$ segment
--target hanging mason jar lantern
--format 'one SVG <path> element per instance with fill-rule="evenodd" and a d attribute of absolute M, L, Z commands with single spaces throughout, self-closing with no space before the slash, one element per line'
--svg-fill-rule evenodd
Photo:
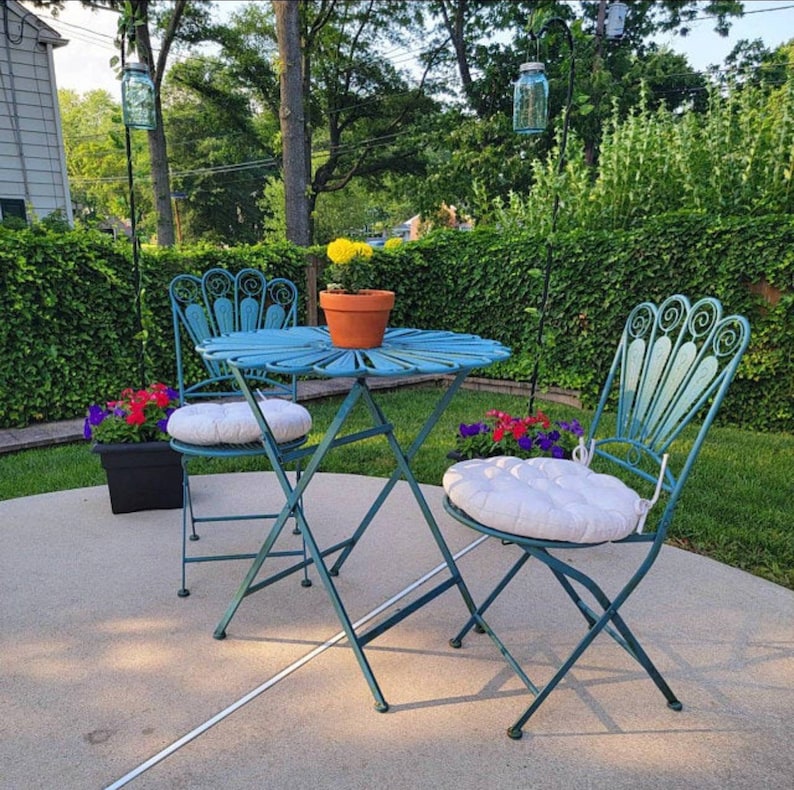
<path fill-rule="evenodd" d="M 514 84 L 513 117 L 513 128 L 515 132 L 523 134 L 540 134 L 545 130 L 547 123 L 548 95 L 548 83 L 545 73 L 545 64 L 538 62 L 527 62 L 521 64 L 519 77 Z"/>
<path fill-rule="evenodd" d="M 123 122 L 127 128 L 135 129 L 156 130 L 155 100 L 155 88 L 145 64 L 136 62 L 125 64 L 123 68 L 122 81 L 122 108 Z"/>

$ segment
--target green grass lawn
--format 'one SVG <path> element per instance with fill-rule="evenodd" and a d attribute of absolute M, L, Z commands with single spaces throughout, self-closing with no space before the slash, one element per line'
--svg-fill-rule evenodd
<path fill-rule="evenodd" d="M 713 427 L 683 494 L 667 542 L 794 589 L 794 519 L 790 508 L 794 486 L 794 435 L 755 433 L 731 428 Z M 102 485 L 106 482 L 98 460 L 87 443 L 32 450 L 0 456 L 0 500 L 79 487 Z M 418 481 L 439 486 L 444 471 L 451 463 L 445 456 L 453 446 L 458 423 L 479 420 L 487 409 L 495 408 L 516 414 L 526 413 L 526 398 L 463 390 L 455 398 L 413 462 Z M 435 386 L 399 389 L 378 395 L 390 420 L 395 424 L 400 441 L 410 441 L 440 394 Z M 380 436 L 358 444 L 344 446 L 333 451 L 322 466 L 323 471 L 388 477 L 393 468 L 393 459 Z M 319 440 L 336 411 L 339 400 L 333 398 L 308 404 L 315 421 L 311 441 Z M 257 462 L 222 462 L 196 459 L 191 467 L 194 473 L 257 470 Z M 576 409 L 538 402 L 553 420 L 577 418 L 585 425 L 591 416 Z M 366 415 L 357 411 L 352 415 L 350 426 L 365 424 Z"/>

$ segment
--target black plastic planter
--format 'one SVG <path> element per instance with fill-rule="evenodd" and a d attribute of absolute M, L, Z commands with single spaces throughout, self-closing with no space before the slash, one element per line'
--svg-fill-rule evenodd
<path fill-rule="evenodd" d="M 102 466 L 106 473 L 112 512 L 118 514 L 146 510 L 182 508 L 183 500 L 181 455 L 170 448 L 167 441 L 132 443 L 95 444 L 91 450 L 100 455 Z"/>

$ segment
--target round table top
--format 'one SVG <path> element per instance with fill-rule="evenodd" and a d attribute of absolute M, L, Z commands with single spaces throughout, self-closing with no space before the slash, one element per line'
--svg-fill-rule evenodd
<path fill-rule="evenodd" d="M 272 373 L 295 375 L 313 374 L 329 377 L 389 376 L 454 373 L 488 365 L 509 358 L 510 350 L 498 342 L 473 335 L 446 331 L 403 328 L 388 328 L 381 347 L 366 349 L 343 349 L 332 345 L 327 327 L 302 326 L 279 330 L 264 329 L 253 332 L 236 332 L 209 339 L 196 347 L 206 359 L 225 362 L 237 368 L 266 370 Z"/>

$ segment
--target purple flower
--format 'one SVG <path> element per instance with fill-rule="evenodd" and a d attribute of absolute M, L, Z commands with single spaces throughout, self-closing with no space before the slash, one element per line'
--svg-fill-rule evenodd
<path fill-rule="evenodd" d="M 485 423 L 479 422 L 480 423 L 466 424 L 461 423 L 459 426 L 459 430 L 460 436 L 466 438 L 484 433 L 488 433 L 490 429 Z"/>
<path fill-rule="evenodd" d="M 551 456 L 554 458 L 558 458 L 560 459 L 565 457 L 565 453 L 562 447 L 556 445 L 551 448 Z"/>
<path fill-rule="evenodd" d="M 97 426 L 102 423 L 109 413 L 106 409 L 96 404 L 92 404 L 88 410 L 88 414 L 84 421 L 83 434 L 85 439 L 89 441 L 92 437 L 92 427 Z"/>
<path fill-rule="evenodd" d="M 532 449 L 533 445 L 533 440 L 531 436 L 525 434 L 524 436 L 520 437 L 517 441 L 518 446 L 523 450 L 528 452 Z"/>
<path fill-rule="evenodd" d="M 538 445 L 543 452 L 549 451 L 554 445 L 554 440 L 549 433 L 548 435 L 540 430 L 537 434 L 537 439 Z"/>
<path fill-rule="evenodd" d="M 99 425 L 109 413 L 106 409 L 96 404 L 92 404 L 88 410 L 88 414 L 86 421 L 89 425 L 94 426 Z"/>
<path fill-rule="evenodd" d="M 584 430 L 579 421 L 574 418 L 571 422 L 559 421 L 556 424 L 561 430 L 569 432 L 576 436 L 584 436 Z"/>

